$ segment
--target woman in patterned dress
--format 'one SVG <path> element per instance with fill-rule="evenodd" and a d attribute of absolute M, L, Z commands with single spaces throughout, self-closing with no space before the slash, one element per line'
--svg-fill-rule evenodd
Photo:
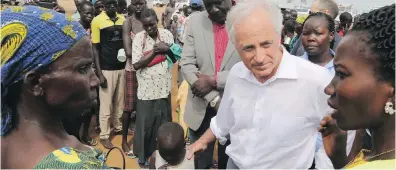
<path fill-rule="evenodd" d="M 21 169 L 99 169 L 106 168 L 101 151 L 90 147 L 83 144 L 72 135 L 68 135 L 63 126 L 62 119 L 66 117 L 76 117 L 96 103 L 96 89 L 99 85 L 99 81 L 92 69 L 92 62 L 93 54 L 91 50 L 92 45 L 83 27 L 69 17 L 57 12 L 33 6 L 26 6 L 22 7 L 10 7 L 1 11 L 2 22 L 1 31 L 1 89 L 2 93 L 1 122 L 1 144 L 2 156 L 1 167 L 8 169 L 14 168 Z"/>
<path fill-rule="evenodd" d="M 157 28 L 158 20 L 156 13 L 153 9 L 144 9 L 141 14 L 141 21 L 143 25 L 144 31 L 137 33 L 133 40 L 132 49 L 132 70 L 136 72 L 137 80 L 138 80 L 137 103 L 136 113 L 137 113 L 135 134 L 134 139 L 134 152 L 139 159 L 139 164 L 148 166 L 148 159 L 156 149 L 156 134 L 158 129 L 163 123 L 172 121 L 171 114 L 171 104 L 170 96 L 172 81 L 172 76 L 169 67 L 170 64 L 165 60 L 153 66 L 149 67 L 150 62 L 165 55 L 169 56 L 171 58 L 175 57 L 170 47 L 174 42 L 173 36 L 168 30 Z"/>

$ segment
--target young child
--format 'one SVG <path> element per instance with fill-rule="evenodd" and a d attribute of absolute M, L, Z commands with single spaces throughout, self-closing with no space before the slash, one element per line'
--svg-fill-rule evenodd
<path fill-rule="evenodd" d="M 195 165 L 194 164 L 194 158 L 189 160 L 185 157 L 187 156 L 186 144 L 184 136 L 184 130 L 178 123 L 169 122 L 160 126 L 157 133 L 157 149 L 151 157 L 150 164 L 150 169 L 194 169 Z"/>
<path fill-rule="evenodd" d="M 174 15 L 171 21 L 171 28 L 170 30 L 174 38 L 174 40 L 177 40 L 177 30 L 178 32 L 177 25 L 178 23 L 177 22 L 179 17 L 176 15 Z"/>

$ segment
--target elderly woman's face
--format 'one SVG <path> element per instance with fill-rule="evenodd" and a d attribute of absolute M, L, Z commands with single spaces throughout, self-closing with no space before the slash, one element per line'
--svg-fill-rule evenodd
<path fill-rule="evenodd" d="M 367 34 L 354 33 L 343 38 L 338 47 L 335 55 L 334 62 L 336 74 L 331 83 L 325 89 L 326 94 L 330 95 L 328 102 L 330 106 L 336 110 L 333 116 L 337 121 L 338 126 L 342 129 L 347 130 L 360 129 L 364 128 L 377 127 L 383 123 L 387 119 L 393 119 L 383 112 L 385 104 L 393 95 L 393 91 L 394 89 L 390 83 L 379 80 L 375 72 L 378 66 L 378 63 L 374 62 L 374 55 L 365 41 L 367 41 Z"/>
<path fill-rule="evenodd" d="M 99 84 L 99 80 L 96 76 L 92 68 L 93 58 L 92 46 L 88 37 L 84 37 L 71 48 L 61 56 L 53 63 L 49 67 L 49 73 L 44 75 L 40 78 L 40 82 L 43 92 L 43 97 L 50 107 L 58 111 L 69 114 L 80 114 L 85 109 L 89 108 L 98 101 L 96 101 L 97 96 L 96 89 Z"/>
<path fill-rule="evenodd" d="M 236 42 L 237 50 L 242 59 L 242 60 L 245 65 L 255 76 L 259 81 L 265 80 L 275 73 L 275 69 L 280 61 L 279 62 L 281 53 L 280 50 L 280 35 L 276 32 L 275 27 L 269 16 L 268 12 L 262 11 L 257 10 L 252 12 L 252 14 L 245 19 L 240 21 L 241 22 L 234 26 L 235 30 L 235 38 Z"/>

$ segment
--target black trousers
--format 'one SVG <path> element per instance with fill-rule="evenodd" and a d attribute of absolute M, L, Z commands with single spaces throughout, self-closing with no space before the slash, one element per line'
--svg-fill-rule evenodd
<path fill-rule="evenodd" d="M 213 143 L 208 144 L 207 149 L 204 151 L 195 154 L 195 169 L 210 169 L 212 165 L 213 157 L 214 146 L 215 142 L 211 142 Z M 215 109 L 208 106 L 206 110 L 206 113 L 202 123 L 199 129 L 195 131 L 191 129 L 189 129 L 189 136 L 192 143 L 193 143 L 199 139 L 206 131 L 210 126 L 210 122 L 211 120 L 216 114 L 217 113 Z M 226 169 L 228 159 L 228 155 L 226 155 L 225 150 L 226 148 L 230 143 L 229 139 L 225 145 L 218 144 L 218 161 L 219 169 Z"/>

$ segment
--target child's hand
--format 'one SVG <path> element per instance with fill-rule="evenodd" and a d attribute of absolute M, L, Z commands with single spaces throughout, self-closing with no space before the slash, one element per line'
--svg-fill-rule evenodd
<path fill-rule="evenodd" d="M 189 150 L 187 157 L 188 160 L 192 159 L 193 155 L 194 157 L 195 152 L 197 152 L 201 151 L 206 150 L 207 146 L 204 142 L 202 142 L 199 140 L 197 140 L 197 141 L 187 147 L 187 150 Z"/>

